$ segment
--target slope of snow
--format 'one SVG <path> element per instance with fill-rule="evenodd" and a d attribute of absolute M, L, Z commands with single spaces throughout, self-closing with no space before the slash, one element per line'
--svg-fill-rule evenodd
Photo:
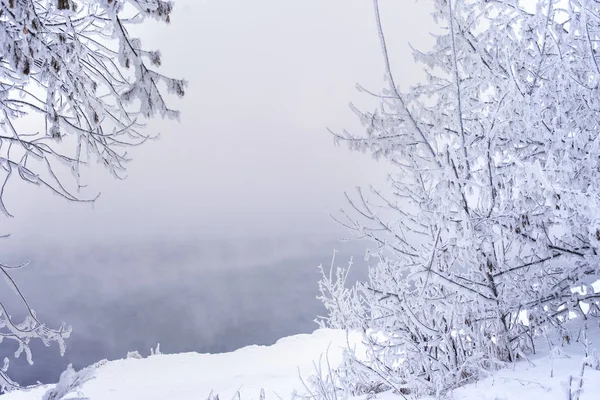
<path fill-rule="evenodd" d="M 584 355 L 583 349 L 574 344 L 564 348 L 566 354 L 551 356 L 547 350 L 544 356 L 534 357 L 528 361 L 521 361 L 478 382 L 454 390 L 449 397 L 454 400 L 576 400 L 590 400 L 600 398 L 600 371 L 589 366 L 584 367 L 583 382 L 579 399 L 575 394 L 579 387 L 580 377 Z M 387 394 L 381 400 L 400 400 L 395 396 Z M 595 344 L 591 348 L 598 347 L 600 336 L 596 336 Z"/>
<path fill-rule="evenodd" d="M 258 399 L 264 387 L 266 400 L 289 399 L 293 390 L 303 390 L 303 385 L 299 378 L 299 372 L 305 378 L 314 372 L 313 362 L 318 363 L 320 355 L 328 351 L 330 364 L 335 365 L 340 363 L 342 350 L 346 342 L 346 334 L 342 331 L 320 329 L 311 334 L 302 334 L 281 339 L 273 346 L 248 346 L 230 353 L 216 354 L 185 353 L 170 355 L 156 355 L 143 359 L 132 358 L 108 362 L 97 370 L 94 379 L 84 384 L 81 392 L 92 400 L 130 400 L 134 399 L 155 400 L 205 400 L 212 392 L 224 400 L 231 400 L 239 389 L 242 399 Z M 37 388 L 27 391 L 14 392 L 0 396 L 1 400 L 40 400 L 46 388 Z"/>
<path fill-rule="evenodd" d="M 453 400 L 588 400 L 600 398 L 600 363 L 598 356 L 600 345 L 600 327 L 597 319 L 590 319 L 587 323 L 587 329 L 583 329 L 583 321 L 574 320 L 568 325 L 571 337 L 568 344 L 552 347 L 548 343 L 544 338 L 540 337 L 536 340 L 536 354 L 530 356 L 528 360 L 522 360 L 510 365 L 486 378 L 474 383 L 456 389 L 447 396 Z M 397 396 L 387 393 L 380 400 L 400 400 Z M 583 345 L 587 340 L 587 347 Z M 554 338 L 555 344 L 558 338 Z M 429 398 L 424 400 L 434 400 Z"/>
<path fill-rule="evenodd" d="M 272 346 L 249 346 L 230 353 L 212 354 L 189 353 L 169 355 L 156 355 L 143 359 L 129 359 L 107 362 L 96 371 L 95 379 L 84 384 L 81 393 L 93 400 L 129 400 L 133 399 L 156 400 L 206 400 L 212 392 L 224 400 L 234 399 L 239 389 L 242 400 L 259 399 L 261 390 L 265 390 L 265 398 L 271 400 L 289 400 L 293 391 L 305 392 L 299 373 L 305 378 L 312 373 L 323 353 L 327 352 L 330 364 L 333 368 L 340 363 L 342 348 L 346 345 L 347 337 L 343 331 L 320 329 L 309 335 L 298 335 L 282 339 Z M 478 382 L 454 390 L 448 397 L 455 400 L 516 400 L 520 399 L 541 400 L 578 399 L 567 394 L 578 390 L 585 351 L 583 344 L 572 341 L 571 345 L 563 346 L 560 351 L 551 352 L 548 347 L 540 346 L 538 354 L 527 361 L 521 361 Z M 597 399 L 600 393 L 600 370 L 587 365 L 584 369 L 582 391 L 579 400 Z M 38 388 L 27 391 L 15 392 L 0 396 L 1 400 L 40 400 L 47 388 Z M 600 329 L 589 330 L 588 363 L 598 363 L 593 349 L 600 347 Z M 382 400 L 403 400 L 399 396 L 384 392 L 376 397 Z M 357 343 L 357 337 L 350 337 L 351 343 Z"/>

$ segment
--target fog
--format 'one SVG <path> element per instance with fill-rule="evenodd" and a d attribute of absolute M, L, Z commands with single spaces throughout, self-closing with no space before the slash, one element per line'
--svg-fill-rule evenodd
<path fill-rule="evenodd" d="M 161 132 L 161 139 L 132 150 L 127 179 L 116 181 L 98 167 L 87 170 L 85 196 L 101 195 L 93 205 L 72 203 L 12 179 L 6 190 L 5 204 L 16 218 L 0 220 L 0 233 L 12 233 L 2 244 L 2 262 L 32 261 L 14 276 L 42 320 L 54 327 L 64 320 L 74 327 L 65 358 L 59 360 L 57 347 L 36 349 L 32 368 L 16 361 L 10 371 L 23 382 L 54 380 L 69 361 L 80 367 L 98 360 L 125 356 L 127 349 L 146 353 L 159 342 L 164 352 L 198 351 L 205 352 L 228 351 L 247 344 L 268 344 L 285 335 L 315 330 L 314 317 L 322 310 L 317 300 L 317 264 L 329 264 L 333 248 L 341 249 L 340 263 L 353 256 L 360 261 L 368 244 L 339 244 L 336 240 L 349 235 L 329 217 L 346 205 L 343 193 L 359 185 L 383 186 L 388 166 L 334 144 L 328 129 L 360 131 L 362 127 L 348 108 L 349 101 L 366 110 L 376 106 L 377 100 L 355 90 L 356 82 L 376 92 L 383 86 L 383 65 L 370 2 L 361 0 L 308 0 L 293 2 L 277 0 L 177 0 L 170 26 L 149 22 L 138 29 L 146 47 L 162 49 L 163 73 L 190 81 L 185 98 L 172 104 L 182 112 L 181 121 L 152 121 L 146 129 Z M 381 5 L 397 81 L 404 87 L 418 79 L 420 68 L 412 63 L 408 43 L 420 48 L 430 42 L 428 4 L 385 0 Z M 355 277 L 364 276 L 367 262 L 358 262 Z"/>
<path fill-rule="evenodd" d="M 10 374 L 22 384 L 32 384 L 37 381 L 54 382 L 70 362 L 78 369 L 102 359 L 116 359 L 125 357 L 128 351 L 138 350 L 145 357 L 159 342 L 163 353 L 196 352 L 222 352 L 253 344 L 268 345 L 287 335 L 312 332 L 317 326 L 313 320 L 324 311 L 316 299 L 319 274 L 317 266 L 322 263 L 329 267 L 334 246 L 342 251 L 336 257 L 342 265 L 360 249 L 332 243 L 305 247 L 305 253 L 288 248 L 265 258 L 245 249 L 222 242 L 173 242 L 121 247 L 101 246 L 83 251 L 62 252 L 49 248 L 39 249 L 33 257 L 27 252 L 32 265 L 15 273 L 14 277 L 41 319 L 54 329 L 64 320 L 74 328 L 64 358 L 59 357 L 58 346 L 45 347 L 39 342 L 33 344 L 33 366 L 27 365 L 24 358 L 11 361 Z M 4 342 L 0 355 L 10 355 L 17 347 L 15 343 Z M 353 270 L 353 278 L 364 276 L 364 261 L 357 260 L 357 268 Z M 11 310 L 20 310 L 15 297 L 7 301 L 5 292 L 3 300 Z M 275 242 L 262 240 L 252 243 L 256 248 L 277 246 Z M 11 258 L 16 261 L 26 255 L 16 251 Z"/>

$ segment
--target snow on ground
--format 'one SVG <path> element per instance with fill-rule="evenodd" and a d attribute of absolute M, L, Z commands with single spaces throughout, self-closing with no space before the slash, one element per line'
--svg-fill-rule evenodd
<path fill-rule="evenodd" d="M 265 390 L 266 400 L 290 399 L 293 390 L 303 390 L 303 385 L 299 378 L 299 371 L 305 378 L 314 372 L 313 361 L 318 363 L 321 355 L 329 350 L 329 360 L 332 365 L 338 365 L 341 360 L 342 347 L 346 344 L 346 334 L 342 331 L 320 329 L 311 334 L 302 334 L 281 339 L 273 346 L 248 346 L 230 353 L 216 354 L 187 353 L 168 355 L 159 354 L 143 359 L 132 358 L 108 362 L 97 370 L 94 379 L 84 384 L 81 392 L 92 400 L 131 400 L 135 399 L 154 400 L 206 400 L 211 391 L 223 400 L 231 400 L 239 389 L 243 400 L 259 399 L 261 388 Z M 0 396 L 1 400 L 41 400 L 46 388 L 38 388 L 25 392 L 14 392 Z"/>
<path fill-rule="evenodd" d="M 218 394 L 221 400 L 232 400 L 239 389 L 242 400 L 259 399 L 261 389 L 265 390 L 266 400 L 288 400 L 294 390 L 305 392 L 298 373 L 305 377 L 314 372 L 314 362 L 318 363 L 322 354 L 327 351 L 330 364 L 335 367 L 341 359 L 342 348 L 346 343 L 346 334 L 341 331 L 320 329 L 309 335 L 298 335 L 282 339 L 272 346 L 249 346 L 230 353 L 218 354 L 205 354 L 189 353 L 169 355 L 156 355 L 143 359 L 133 358 L 108 362 L 97 370 L 95 379 L 84 384 L 81 393 L 93 400 L 129 400 L 133 399 L 156 400 L 206 400 L 211 393 Z M 573 391 L 578 388 L 585 347 L 571 339 L 571 343 L 552 353 L 540 340 L 537 355 L 508 367 L 483 380 L 455 390 L 447 396 L 454 400 L 515 400 L 519 399 L 540 400 L 554 400 L 577 399 L 567 395 L 570 386 Z M 600 371 L 586 365 L 584 372 L 583 390 L 579 400 L 597 399 L 600 395 Z M 15 392 L 1 396 L 1 400 L 40 400 L 46 388 L 37 388 L 29 391 Z M 589 354 L 595 354 L 593 349 L 600 348 L 600 329 L 596 328 L 589 332 Z M 390 393 L 377 395 L 380 400 L 401 400 L 402 398 Z M 355 343 L 358 337 L 354 336 L 350 341 Z M 594 355 L 587 359 L 593 363 Z"/>
<path fill-rule="evenodd" d="M 600 374 L 598 356 L 600 352 L 600 328 L 597 320 L 589 320 L 588 328 L 585 332 L 588 344 L 587 349 L 588 357 L 585 356 L 587 348 L 583 345 L 584 337 L 581 321 L 572 321 L 569 327 L 572 336 L 568 345 L 550 347 L 547 340 L 538 337 L 536 347 L 536 355 L 530 356 L 528 361 L 523 360 L 509 366 L 505 369 L 498 371 L 487 378 L 455 390 L 447 396 L 453 400 L 591 400 L 600 398 Z M 584 360 L 595 366 L 586 366 L 583 370 L 583 379 L 579 398 L 575 393 L 580 387 L 582 367 Z M 400 400 L 397 396 L 386 394 L 380 400 Z"/>
<path fill-rule="evenodd" d="M 579 385 L 579 380 L 584 352 L 568 348 L 568 356 L 562 356 L 552 359 L 548 355 L 530 360 L 532 365 L 524 361 L 497 372 L 491 376 L 478 382 L 454 390 L 449 396 L 452 400 L 562 400 L 578 399 L 574 394 Z M 582 391 L 579 400 L 590 400 L 600 398 L 600 372 L 588 366 L 584 370 Z M 400 400 L 395 396 L 386 395 L 380 400 Z M 569 377 L 573 378 L 569 386 Z M 573 396 L 569 396 L 569 387 Z"/>

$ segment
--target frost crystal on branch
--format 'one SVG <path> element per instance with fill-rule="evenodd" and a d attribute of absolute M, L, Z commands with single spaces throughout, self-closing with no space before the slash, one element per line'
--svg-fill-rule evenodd
<path fill-rule="evenodd" d="M 535 351 L 533 337 L 541 331 L 560 330 L 571 312 L 588 319 L 597 315 L 600 295 L 590 285 L 599 279 L 600 221 L 598 217 L 600 170 L 600 60 L 600 4 L 592 1 L 434 0 L 434 15 L 441 32 L 431 50 L 413 53 L 426 70 L 427 80 L 404 94 L 395 84 L 378 3 L 373 2 L 389 87 L 382 93 L 380 108 L 371 114 L 355 110 L 367 128 L 365 135 L 338 134 L 335 138 L 355 149 L 388 159 L 398 169 L 391 182 L 394 195 L 389 196 L 375 190 L 347 197 L 354 211 L 339 221 L 375 245 L 376 266 L 371 268 L 369 282 L 360 283 L 353 291 L 342 290 L 343 274 L 324 276 L 321 286 L 332 324 L 363 329 L 369 359 L 360 361 L 349 351 L 346 366 L 354 381 L 379 381 L 402 394 L 440 394 Z"/>
<path fill-rule="evenodd" d="M 144 120 L 155 116 L 177 118 L 179 114 L 167 106 L 165 93 L 183 96 L 186 82 L 164 76 L 153 68 L 161 64 L 160 52 L 143 49 L 141 39 L 129 36 L 128 26 L 150 17 L 169 23 L 173 4 L 159 0 L 0 0 L 0 129 L 0 167 L 3 173 L 3 182 L 16 175 L 25 181 L 50 188 L 54 192 L 70 200 L 79 200 L 63 181 L 64 177 L 56 172 L 57 164 L 64 164 L 79 179 L 81 166 L 97 160 L 118 177 L 123 173 L 127 147 L 140 144 L 149 137 L 140 130 Z M 0 210 L 8 215 L 8 210 L 0 204 Z"/>
<path fill-rule="evenodd" d="M 141 131 L 145 121 L 153 117 L 178 118 L 178 113 L 167 105 L 168 95 L 184 96 L 186 81 L 166 77 L 155 68 L 161 65 L 160 51 L 145 49 L 140 39 L 130 35 L 129 27 L 150 17 L 169 24 L 173 2 L 160 0 L 0 0 L 0 218 L 12 217 L 3 200 L 7 184 L 12 177 L 45 188 L 69 201 L 91 201 L 80 196 L 82 168 L 96 161 L 117 177 L 123 177 L 128 148 L 142 143 L 152 136 Z M 40 322 L 9 274 L 12 266 L 0 264 L 0 272 L 21 299 L 26 313 L 25 320 L 17 325 L 10 316 L 4 305 L 0 303 L 0 341 L 11 338 L 18 343 L 17 357 L 24 352 L 31 363 L 30 339 L 40 339 L 47 345 L 57 341 L 62 351 L 70 330 L 65 328 L 50 329 Z M 7 363 L 0 373 L 0 388 L 7 389 L 18 386 L 6 374 Z"/>

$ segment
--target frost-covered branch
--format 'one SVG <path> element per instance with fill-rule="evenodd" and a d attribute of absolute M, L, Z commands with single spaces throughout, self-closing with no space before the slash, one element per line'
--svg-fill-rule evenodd
<path fill-rule="evenodd" d="M 160 52 L 144 50 L 140 39 L 129 35 L 128 26 L 148 18 L 169 22 L 173 3 L 161 0 L 1 0 L 0 7 L 0 127 L 5 133 L 0 137 L 0 167 L 5 179 L 18 177 L 26 182 L 47 187 L 54 193 L 73 201 L 95 198 L 75 194 L 81 186 L 81 168 L 94 162 L 99 162 L 118 178 L 124 175 L 127 147 L 139 145 L 153 136 L 142 131 L 144 120 L 155 116 L 178 118 L 178 113 L 168 107 L 165 94 L 184 96 L 185 81 L 166 77 L 155 69 L 161 65 Z M 73 174 L 75 185 L 70 185 L 67 173 Z M 10 216 L 9 210 L 2 206 L 5 215 Z"/>
<path fill-rule="evenodd" d="M 80 189 L 84 187 L 84 168 L 98 162 L 117 178 L 124 177 L 128 148 L 142 144 L 155 136 L 142 130 L 146 121 L 154 117 L 178 118 L 179 114 L 168 106 L 170 96 L 184 97 L 186 81 L 170 78 L 160 73 L 161 56 L 159 51 L 146 49 L 140 39 L 129 34 L 129 27 L 150 18 L 169 24 L 174 2 L 161 0 L 0 0 L 0 218 L 13 217 L 4 200 L 9 181 L 15 179 L 43 188 L 69 201 L 78 202 L 93 202 L 97 194 L 81 194 Z M 0 263 L 0 272 L 9 287 L 16 292 L 25 315 L 24 320 L 18 324 L 9 314 L 4 304 L 0 302 L 0 343 L 6 338 L 19 344 L 15 357 L 25 352 L 28 362 L 32 362 L 29 342 L 39 338 L 46 346 L 57 341 L 62 355 L 71 329 L 64 326 L 51 330 L 40 322 L 10 273 L 12 267 Z M 0 388 L 9 389 L 18 386 L 6 374 L 8 363 L 0 372 Z"/>
<path fill-rule="evenodd" d="M 428 79 L 402 94 L 394 81 L 378 1 L 373 1 L 388 87 L 378 96 L 380 108 L 370 113 L 352 108 L 365 126 L 364 135 L 336 134 L 336 139 L 352 148 L 389 160 L 396 170 L 390 175 L 391 195 L 379 189 L 348 196 L 350 210 L 339 219 L 360 238 L 372 240 L 370 279 L 350 289 L 342 286 L 344 271 L 322 277 L 322 295 L 330 313 L 329 321 L 337 326 L 362 330 L 368 346 L 368 370 L 349 354 L 346 368 L 413 395 L 438 394 L 533 352 L 536 332 L 559 330 L 572 313 L 588 318 L 598 314 L 600 298 L 591 285 L 600 278 L 600 190 L 595 183 L 600 181 L 600 101 L 600 75 L 597 68 L 600 49 L 600 5 L 595 2 L 540 0 L 532 2 L 505 0 L 434 0 L 434 15 L 439 28 L 434 46 L 426 51 L 414 51 L 415 60 L 423 65 Z"/>

